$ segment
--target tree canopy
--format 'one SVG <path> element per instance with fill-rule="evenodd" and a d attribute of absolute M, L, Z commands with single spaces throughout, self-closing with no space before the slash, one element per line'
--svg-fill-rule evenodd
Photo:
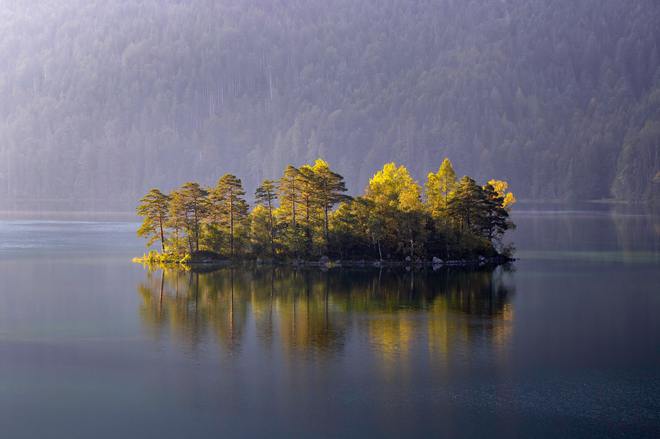
<path fill-rule="evenodd" d="M 147 245 L 161 241 L 162 257 L 177 260 L 202 250 L 214 252 L 227 258 L 312 259 L 324 256 L 346 259 L 396 260 L 421 261 L 434 257 L 449 258 L 468 258 L 497 256 L 506 251 L 501 242 L 504 232 L 513 227 L 508 213 L 515 200 L 505 181 L 493 180 L 481 187 L 467 175 L 455 183 L 452 163 L 447 158 L 434 178 L 429 178 L 424 190 L 412 177 L 405 166 L 389 162 L 371 178 L 363 196 L 353 198 L 345 195 L 347 189 L 342 176 L 333 170 L 326 161 L 318 159 L 313 165 L 287 166 L 278 184 L 271 180 L 264 180 L 255 191 L 256 204 L 250 211 L 241 180 L 232 174 L 225 174 L 212 189 L 190 181 L 167 196 L 154 188 L 142 199 L 136 212 L 144 218 L 138 234 L 148 239 Z M 438 198 L 445 199 L 441 209 L 437 209 Z"/>

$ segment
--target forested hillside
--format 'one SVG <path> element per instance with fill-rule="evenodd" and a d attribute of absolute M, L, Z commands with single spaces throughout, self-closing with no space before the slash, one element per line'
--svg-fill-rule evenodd
<path fill-rule="evenodd" d="M 55 208 L 132 209 L 137 199 L 150 187 L 172 188 L 189 179 L 212 185 L 224 171 L 242 176 L 249 194 L 263 178 L 275 178 L 288 163 L 298 166 L 322 156 L 346 178 L 350 193 L 361 193 L 373 170 L 392 160 L 406 165 L 420 181 L 445 156 L 451 158 L 459 174 L 473 175 L 482 183 L 493 177 L 506 179 L 521 199 L 593 199 L 613 197 L 629 200 L 660 199 L 660 3 L 653 0 L 117 0 L 0 0 L 0 208 Z"/>

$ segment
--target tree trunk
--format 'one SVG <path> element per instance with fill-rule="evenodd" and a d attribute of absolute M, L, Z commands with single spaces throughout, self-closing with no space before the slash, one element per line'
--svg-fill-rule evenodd
<path fill-rule="evenodd" d="M 329 225 L 328 210 L 327 203 L 324 207 L 324 230 L 326 246 L 326 251 L 329 241 Z"/>
<path fill-rule="evenodd" d="M 163 223 L 163 219 L 161 218 L 159 218 L 160 235 L 161 239 L 161 247 L 163 255 L 165 252 L 165 246 L 164 242 L 165 242 L 164 236 Z"/>
<path fill-rule="evenodd" d="M 190 252 L 191 254 L 194 253 L 194 240 L 193 236 L 188 236 L 188 240 Z"/>
<path fill-rule="evenodd" d="M 234 256 L 234 229 L 233 206 L 233 195 L 231 190 L 230 189 L 229 211 L 230 233 L 230 253 L 232 259 Z"/>
<path fill-rule="evenodd" d="M 296 193 L 295 178 L 294 176 L 294 181 L 292 185 L 292 192 L 291 196 L 292 208 L 292 224 L 295 230 L 296 224 Z"/>
<path fill-rule="evenodd" d="M 194 231 L 194 249 L 195 251 L 199 251 L 199 224 L 197 214 L 197 210 L 195 206 L 194 217 L 194 228 L 193 233 Z"/>
<path fill-rule="evenodd" d="M 305 231 L 307 243 L 306 244 L 307 249 L 306 251 L 307 255 L 311 255 L 312 241 L 312 232 L 311 230 L 310 219 L 311 201 L 309 196 L 305 202 L 305 207 L 306 213 L 305 211 L 306 219 L 305 217 L 306 225 L 306 229 Z"/>
<path fill-rule="evenodd" d="M 271 256 L 274 260 L 275 255 L 274 250 L 274 237 L 273 222 L 272 205 L 270 199 L 268 200 L 269 220 L 269 232 L 271 251 Z"/>

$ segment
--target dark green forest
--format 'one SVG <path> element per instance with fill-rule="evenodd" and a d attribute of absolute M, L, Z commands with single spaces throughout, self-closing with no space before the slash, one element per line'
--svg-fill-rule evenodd
<path fill-rule="evenodd" d="M 460 175 L 472 175 L 478 181 L 503 178 L 521 199 L 590 199 L 617 198 L 631 201 L 660 200 L 660 4 L 655 0 L 281 0 L 105 0 L 64 0 L 22 1 L 0 0 L 0 207 L 8 208 L 130 209 L 151 186 L 168 191 L 191 179 L 210 187 L 222 172 L 240 175 L 249 194 L 265 179 L 276 179 L 288 162 L 299 166 L 321 156 L 345 177 L 351 195 L 360 193 L 375 170 L 390 160 L 406 164 L 414 178 L 421 181 L 444 156 L 450 157 Z"/>

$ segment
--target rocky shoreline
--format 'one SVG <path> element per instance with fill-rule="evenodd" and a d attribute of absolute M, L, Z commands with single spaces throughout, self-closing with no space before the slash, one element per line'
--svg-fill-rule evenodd
<path fill-rule="evenodd" d="M 285 262 L 284 265 L 307 267 L 338 268 L 343 267 L 372 268 L 383 268 L 408 267 L 421 268 L 428 267 L 432 268 L 449 267 L 477 267 L 501 265 L 512 262 L 516 259 L 503 256 L 489 257 L 489 258 L 481 256 L 473 259 L 457 259 L 445 260 L 435 257 L 431 260 L 411 260 L 409 257 L 404 260 L 331 260 L 326 258 L 322 258 L 318 261 L 296 260 Z M 261 263 L 257 260 L 257 264 Z"/>
<path fill-rule="evenodd" d="M 346 268 L 389 268 L 422 269 L 426 268 L 437 269 L 445 267 L 478 268 L 492 266 L 504 265 L 513 262 L 515 258 L 499 255 L 491 257 L 480 256 L 476 258 L 466 259 L 451 259 L 445 260 L 435 257 L 430 260 L 417 259 L 413 260 L 409 257 L 403 260 L 333 260 L 325 256 L 316 260 L 294 259 L 281 260 L 265 259 L 260 258 L 254 259 L 230 260 L 210 252 L 201 252 L 192 256 L 184 263 L 161 263 L 170 266 L 182 265 L 196 271 L 202 271 L 219 268 L 239 265 L 244 266 L 255 265 L 259 267 L 268 266 L 285 266 L 297 268 L 318 268 L 323 269 Z"/>

